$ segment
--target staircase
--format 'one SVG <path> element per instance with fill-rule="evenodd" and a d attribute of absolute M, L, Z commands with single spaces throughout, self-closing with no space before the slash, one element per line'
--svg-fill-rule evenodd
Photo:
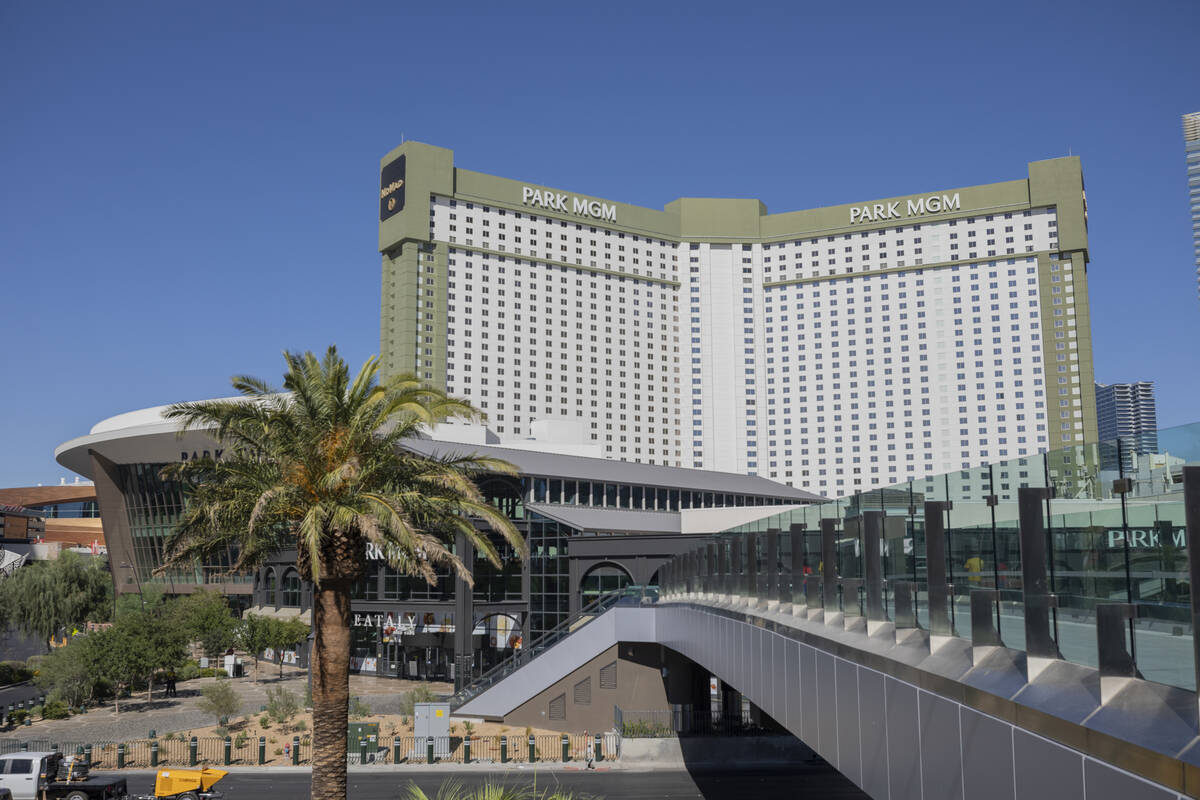
<path fill-rule="evenodd" d="M 611 609 L 618 606 L 638 607 L 655 603 L 658 597 L 658 587 L 628 586 L 621 590 L 604 594 L 497 665 L 456 692 L 450 699 L 451 710 L 455 711 L 515 672 L 531 663 Z"/>

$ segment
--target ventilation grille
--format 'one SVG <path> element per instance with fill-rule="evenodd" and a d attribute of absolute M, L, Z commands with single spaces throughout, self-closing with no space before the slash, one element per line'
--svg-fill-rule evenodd
<path fill-rule="evenodd" d="M 591 679 L 589 677 L 575 684 L 574 689 L 574 703 L 577 705 L 590 705 L 591 701 Z"/>
<path fill-rule="evenodd" d="M 566 716 L 566 702 L 564 693 L 552 699 L 549 704 L 548 716 L 550 720 L 565 720 Z"/>
<path fill-rule="evenodd" d="M 601 689 L 617 689 L 617 662 L 615 661 L 601 668 L 599 675 L 599 683 Z"/>

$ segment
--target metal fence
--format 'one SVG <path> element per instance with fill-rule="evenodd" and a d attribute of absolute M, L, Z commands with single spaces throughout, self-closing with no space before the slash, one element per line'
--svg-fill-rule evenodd
<path fill-rule="evenodd" d="M 457 736 L 429 738 L 405 736 L 369 741 L 350 742 L 347 761 L 352 764 L 386 764 L 425 763 L 431 759 L 438 763 L 498 763 L 585 761 L 589 750 L 597 761 L 613 760 L 619 757 L 621 736 L 616 731 L 587 737 L 581 734 L 556 734 L 471 737 Z M 122 743 L 55 741 L 48 739 L 0 739 L 0 754 L 23 751 L 58 751 L 68 754 L 90 751 L 92 769 L 149 768 L 158 766 L 292 764 L 310 764 L 312 759 L 312 738 L 278 736 L 261 743 L 257 738 L 231 738 L 226 752 L 226 740 L 218 737 L 140 739 Z"/>

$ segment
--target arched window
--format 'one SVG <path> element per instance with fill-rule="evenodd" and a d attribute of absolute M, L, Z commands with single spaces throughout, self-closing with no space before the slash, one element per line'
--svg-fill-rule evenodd
<path fill-rule="evenodd" d="M 301 603 L 301 582 L 298 573 L 294 570 L 289 570 L 284 576 L 282 585 L 283 593 L 282 605 L 287 607 L 296 608 L 300 607 Z"/>
<path fill-rule="evenodd" d="M 591 568 L 584 576 L 581 583 L 581 597 L 583 605 L 587 605 L 602 595 L 610 592 L 619 590 L 633 583 L 632 578 L 626 570 L 616 564 L 604 563 Z"/>
<path fill-rule="evenodd" d="M 276 605 L 276 600 L 277 578 L 274 568 L 266 568 L 263 584 L 264 594 L 264 605 Z"/>

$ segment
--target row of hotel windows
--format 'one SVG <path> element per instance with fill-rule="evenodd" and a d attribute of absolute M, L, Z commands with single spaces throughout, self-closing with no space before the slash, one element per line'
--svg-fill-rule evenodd
<path fill-rule="evenodd" d="M 658 487 L 614 483 L 566 480 L 557 478 L 533 477 L 530 502 L 641 510 L 673 511 L 691 509 L 738 506 L 782 505 L 794 502 L 783 498 L 704 491 L 683 490 Z"/>

